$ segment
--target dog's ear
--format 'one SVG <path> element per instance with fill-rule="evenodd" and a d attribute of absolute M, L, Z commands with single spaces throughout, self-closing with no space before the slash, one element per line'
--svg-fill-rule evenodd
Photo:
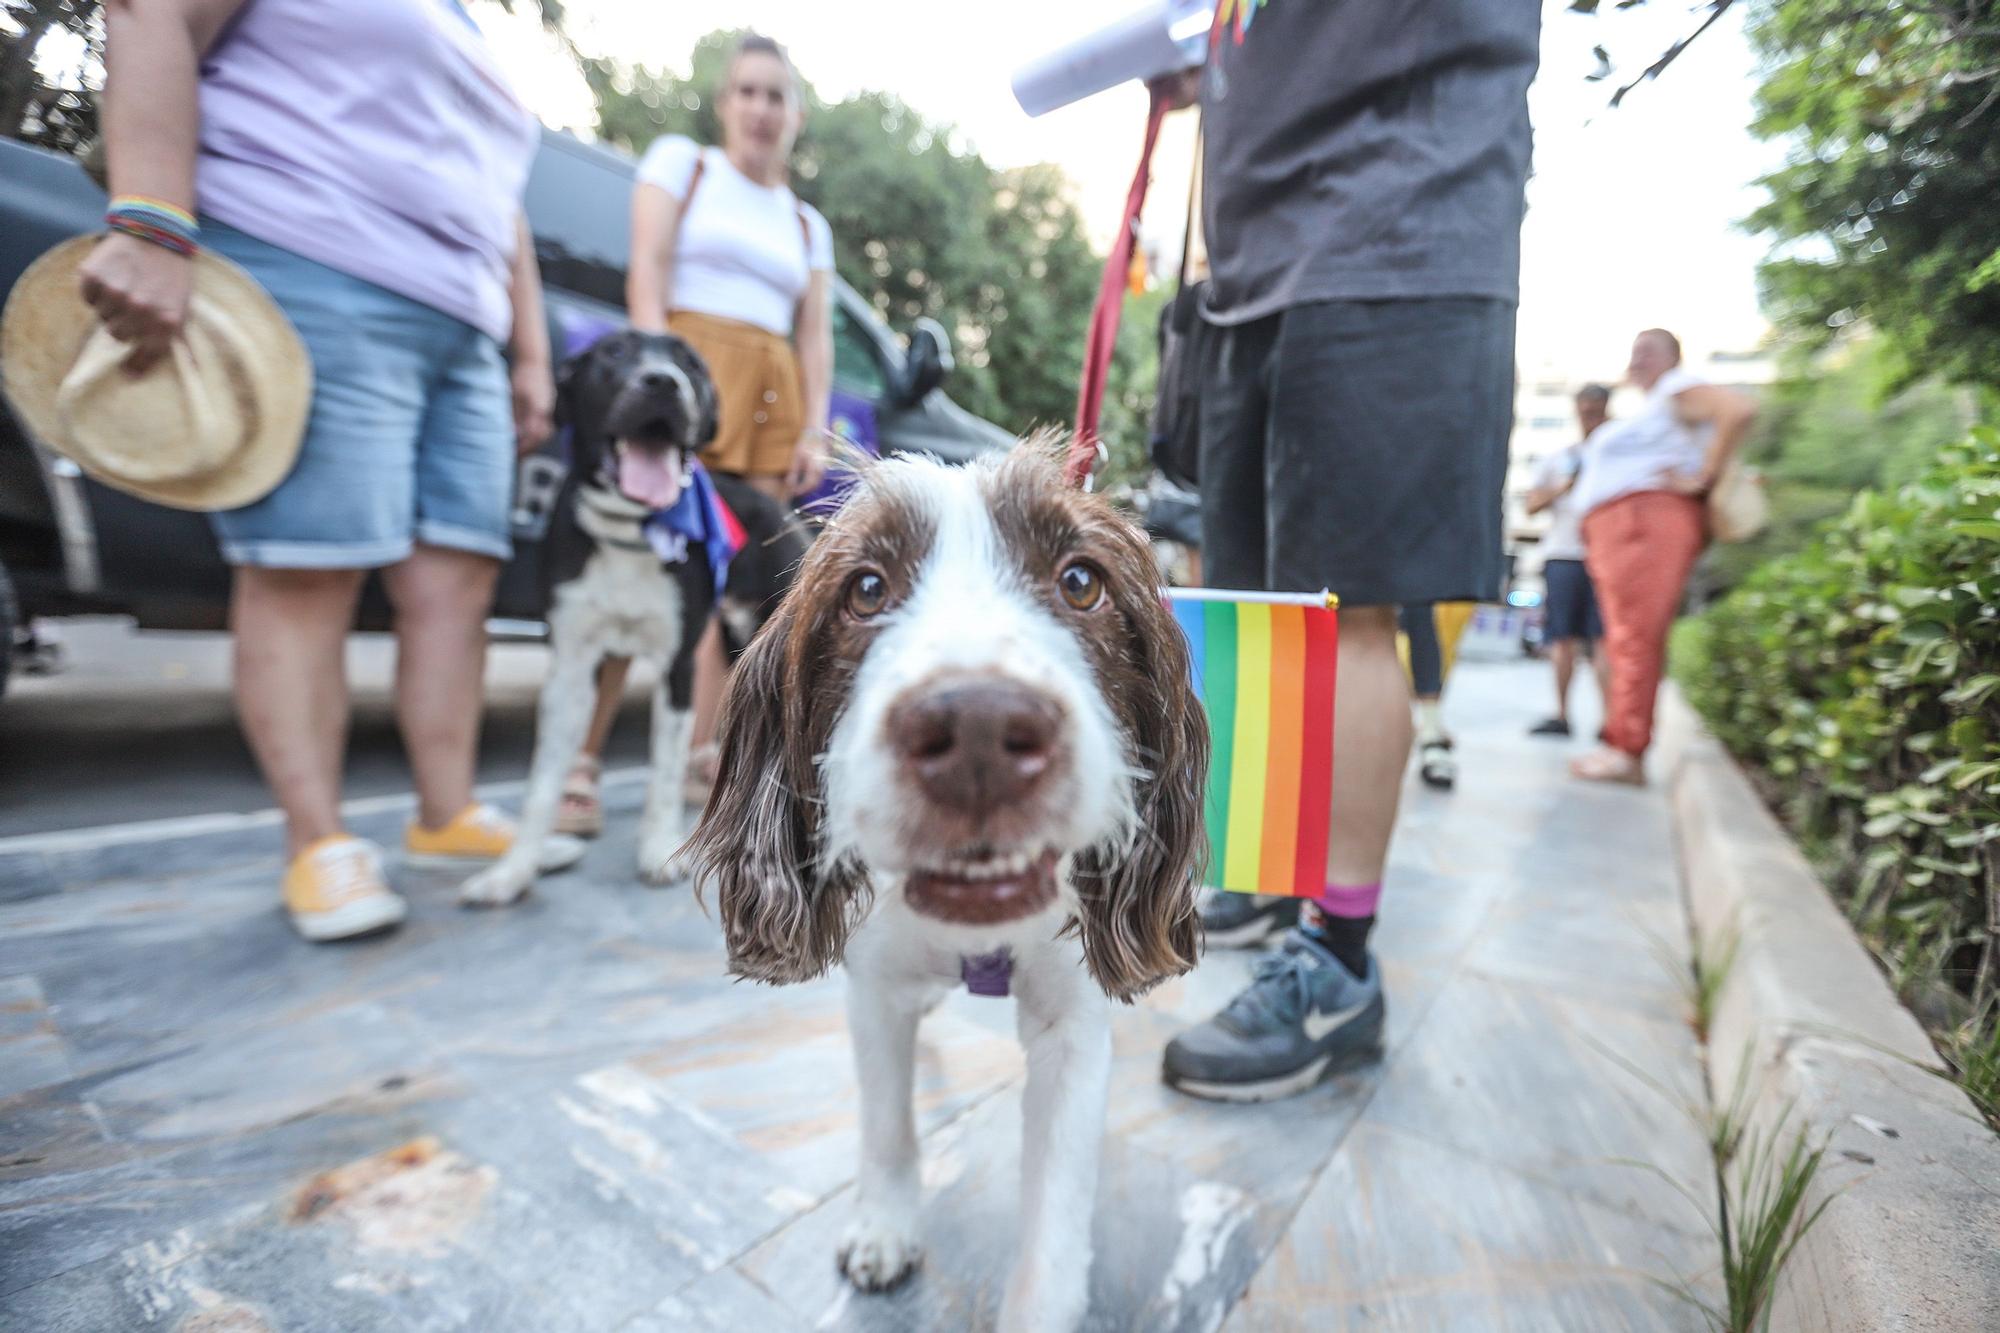
<path fill-rule="evenodd" d="M 582 372 L 581 367 L 588 353 L 584 352 L 566 358 L 557 366 L 554 374 L 555 398 L 553 413 L 554 422 L 559 430 L 574 425 L 578 387 L 578 380 Z"/>
<path fill-rule="evenodd" d="M 690 377 L 695 389 L 697 404 L 696 418 L 691 427 L 692 443 L 696 450 L 705 448 L 714 442 L 719 430 L 719 399 L 714 383 L 703 364 L 696 358 L 696 367 L 699 373 Z"/>
<path fill-rule="evenodd" d="M 1121 523 L 1115 585 L 1127 624 L 1132 684 L 1110 700 L 1128 735 L 1141 776 L 1135 781 L 1133 833 L 1125 846 L 1090 849 L 1076 856 L 1072 871 L 1082 910 L 1079 924 L 1088 970 L 1109 995 L 1128 1001 L 1161 981 L 1189 970 L 1198 959 L 1199 935 L 1195 877 L 1207 853 L 1204 801 L 1211 746 L 1206 719 L 1193 687 L 1186 638 L 1158 593 L 1157 565 L 1142 535 Z"/>
<path fill-rule="evenodd" d="M 715 886 L 732 974 L 779 985 L 817 978 L 841 958 L 849 934 L 865 908 L 865 877 L 857 867 L 821 865 L 820 800 L 809 704 L 811 686 L 800 598 L 788 597 L 739 659 L 731 674 L 718 721 L 719 757 L 717 777 L 689 845 L 698 887 Z"/>

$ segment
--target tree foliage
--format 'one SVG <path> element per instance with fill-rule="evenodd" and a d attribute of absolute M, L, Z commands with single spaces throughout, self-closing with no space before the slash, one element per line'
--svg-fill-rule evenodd
<path fill-rule="evenodd" d="M 835 238 L 838 271 L 895 327 L 928 315 L 952 332 L 959 367 L 949 390 L 966 408 L 1018 432 L 1071 419 L 1087 324 L 1102 262 L 1089 243 L 1067 178 L 1050 164 L 998 169 L 965 144 L 952 126 L 931 119 L 890 93 L 869 91 L 828 103 L 804 84 L 807 119 L 795 159 L 794 188 L 827 217 Z M 99 0 L 0 0 L 0 133 L 72 152 L 96 134 L 95 92 L 101 80 L 102 23 Z M 698 41 L 685 71 L 640 67 L 571 50 L 597 103 L 600 135 L 635 153 L 663 133 L 683 133 L 705 144 L 720 141 L 712 98 L 739 32 L 717 30 Z M 1129 478 L 1143 471 L 1155 363 L 1154 336 L 1158 296 L 1133 302 L 1120 337 L 1102 423 L 1116 475 Z M 482 0 L 510 11 L 531 13 L 567 43 L 565 0 Z M 57 45 L 78 55 L 67 63 L 50 60 Z"/>
<path fill-rule="evenodd" d="M 1756 432 L 1744 447 L 1744 457 L 1763 474 L 1772 511 L 1772 524 L 1751 543 L 1713 548 L 1704 563 L 1704 582 L 1724 589 L 1737 585 L 1757 564 L 1803 547 L 1819 525 L 1845 511 L 1858 491 L 1873 487 L 1892 489 L 1913 480 L 1934 464 L 1944 443 L 1961 435 L 1974 415 L 1970 394 L 1933 379 L 1903 384 L 1901 359 L 1885 338 L 1861 330 L 1818 354 L 1793 346 L 1781 360 L 1782 376 L 1765 391 Z"/>
<path fill-rule="evenodd" d="M 96 91 L 101 83 L 102 23 L 98 0 L 0 0 L 0 133 L 57 151 L 73 152 L 97 135 Z"/>
<path fill-rule="evenodd" d="M 56 151 L 75 153 L 97 136 L 98 123 L 96 98 L 102 82 L 103 25 L 101 0 L 0 0 L 0 134 Z M 511 12 L 532 8 L 545 27 L 562 36 L 565 12 L 563 0 L 484 0 Z"/>
<path fill-rule="evenodd" d="M 1795 137 L 1793 160 L 1761 182 L 1772 197 L 1749 221 L 1776 237 L 1781 249 L 1762 269 L 1766 304 L 1774 319 L 1816 341 L 1861 318 L 1887 334 L 1903 361 L 1902 379 L 1933 373 L 1952 380 L 2000 387 L 2000 81 L 2000 2 L 1892 3 L 1888 0 L 1790 0 L 1756 10 L 1752 38 L 1771 69 L 1758 95 L 1758 133 Z"/>
<path fill-rule="evenodd" d="M 949 390 L 962 405 L 1015 431 L 1068 422 L 1073 411 L 1084 336 L 1103 261 L 1088 243 L 1067 179 L 1051 165 L 997 169 L 964 143 L 953 126 L 927 117 L 888 92 L 864 92 L 829 103 L 805 83 L 806 120 L 794 157 L 794 189 L 825 215 L 834 234 L 837 270 L 894 327 L 924 316 L 936 318 L 952 333 L 959 365 Z M 660 134 L 684 134 L 706 144 L 720 141 L 712 98 L 739 33 L 717 30 L 698 41 L 686 71 L 632 66 L 611 59 L 586 59 L 582 66 L 598 107 L 599 134 L 636 154 Z M 1102 426 L 1121 473 L 1135 470 L 1144 452 L 1144 425 L 1151 398 L 1153 305 L 1138 301 L 1127 313 Z"/>
<path fill-rule="evenodd" d="M 1810 346 L 1822 346 L 1841 328 L 1866 319 L 1889 338 L 1903 384 L 1930 375 L 1992 388 L 2000 385 L 2000 168 L 2000 0 L 1751 0 L 1749 35 L 1765 66 L 1753 129 L 1762 136 L 1790 138 L 1794 149 L 1786 167 L 1761 179 L 1770 198 L 1747 222 L 1773 238 L 1774 252 L 1761 271 L 1764 305 L 1775 322 Z M 1611 98 L 1613 107 L 1639 83 L 1657 76 L 1737 0 L 1704 0 L 1700 23 Z M 1610 78 L 1615 68 L 1601 46 L 1593 79 Z M 1571 10 L 1597 14 L 1599 0 L 1572 0 Z M 1617 0 L 1616 9 L 1632 9 L 1648 0 Z"/>
<path fill-rule="evenodd" d="M 1991 1115 L 2000 1110 L 2000 706 L 2000 434 L 1981 428 L 1963 443 L 1941 449 L 1933 466 L 1900 488 L 1863 491 L 1801 551 L 1766 564 L 1676 640 L 1676 676 L 1717 735 L 1761 775 L 1769 792 L 1821 858 L 1828 883 L 1935 1034 L 1969 1089 Z"/>

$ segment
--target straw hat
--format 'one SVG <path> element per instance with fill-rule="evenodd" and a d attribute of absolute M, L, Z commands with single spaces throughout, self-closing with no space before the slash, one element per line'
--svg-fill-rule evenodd
<path fill-rule="evenodd" d="M 18 280 L 0 318 L 0 366 L 15 412 L 36 437 L 110 487 L 174 508 L 208 511 L 240 507 L 263 497 L 287 475 L 296 461 L 311 398 L 312 372 L 308 354 L 293 327 L 271 297 L 240 266 L 206 251 L 196 252 L 188 317 L 169 354 L 136 378 L 121 368 L 130 346 L 111 336 L 80 296 L 77 274 L 98 239 L 88 236 L 69 240 L 39 257 Z"/>

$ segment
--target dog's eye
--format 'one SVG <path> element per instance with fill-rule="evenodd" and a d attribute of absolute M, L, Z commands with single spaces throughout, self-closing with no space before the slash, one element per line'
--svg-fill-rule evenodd
<path fill-rule="evenodd" d="M 1065 601 L 1076 610 L 1085 611 L 1094 609 L 1103 599 L 1105 587 L 1104 576 L 1095 566 L 1085 561 L 1077 560 L 1064 567 L 1056 579 Z"/>
<path fill-rule="evenodd" d="M 850 614 L 863 619 L 874 616 L 886 608 L 889 600 L 889 585 L 881 574 L 871 570 L 857 573 L 849 581 L 845 597 L 845 605 Z"/>

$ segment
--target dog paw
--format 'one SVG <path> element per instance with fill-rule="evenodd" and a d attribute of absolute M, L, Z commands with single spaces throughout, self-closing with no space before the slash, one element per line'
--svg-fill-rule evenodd
<path fill-rule="evenodd" d="M 586 843 L 578 837 L 559 833 L 552 833 L 544 840 L 537 858 L 537 870 L 543 874 L 553 874 L 573 868 L 583 860 L 588 850 Z"/>
<path fill-rule="evenodd" d="M 849 1226 L 838 1253 L 838 1265 L 851 1284 L 863 1292 L 884 1292 L 896 1287 L 913 1273 L 922 1259 L 921 1245 L 903 1229 L 882 1218 L 858 1218 Z"/>
<path fill-rule="evenodd" d="M 458 901 L 462 906 L 483 907 L 496 907 L 509 905 L 519 900 L 527 891 L 534 879 L 534 866 L 518 866 L 505 859 L 466 880 L 458 892 Z"/>

